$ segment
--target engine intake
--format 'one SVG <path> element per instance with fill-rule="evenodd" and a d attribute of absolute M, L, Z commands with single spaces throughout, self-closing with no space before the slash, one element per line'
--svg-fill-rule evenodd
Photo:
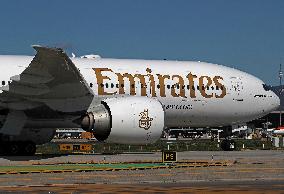
<path fill-rule="evenodd" d="M 100 105 L 94 106 L 89 108 L 89 112 L 82 118 L 81 125 L 82 129 L 88 132 L 90 132 L 94 133 L 94 135 L 99 141 L 103 141 L 104 140 L 108 137 L 111 130 L 111 115 L 109 110 L 108 109 L 107 105 L 102 104 L 98 104 Z"/>

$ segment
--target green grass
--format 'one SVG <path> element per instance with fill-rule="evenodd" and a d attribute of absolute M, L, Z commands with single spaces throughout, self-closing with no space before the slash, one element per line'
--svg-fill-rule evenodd
<path fill-rule="evenodd" d="M 149 168 L 154 167 L 165 166 L 165 164 L 161 163 L 145 163 L 141 164 L 133 163 L 135 164 L 129 163 L 131 164 L 70 164 L 50 165 L 39 165 L 19 166 L 0 166 L 0 172 L 4 173 L 5 172 L 22 172 L 43 171 L 52 171 L 73 170 L 96 170 L 115 169 L 119 169 L 140 168 L 145 168 L 145 167 Z"/>

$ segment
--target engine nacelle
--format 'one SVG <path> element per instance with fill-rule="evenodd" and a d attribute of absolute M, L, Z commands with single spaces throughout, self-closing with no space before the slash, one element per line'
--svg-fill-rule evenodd
<path fill-rule="evenodd" d="M 164 111 L 161 103 L 157 100 L 145 97 L 138 97 L 128 96 L 126 97 L 117 97 L 103 100 L 102 104 L 89 108 L 87 115 L 82 118 L 82 128 L 87 131 L 93 132 L 95 137 L 99 140 L 104 140 L 111 143 L 132 144 L 146 144 L 153 143 L 159 139 L 161 135 L 164 128 Z"/>

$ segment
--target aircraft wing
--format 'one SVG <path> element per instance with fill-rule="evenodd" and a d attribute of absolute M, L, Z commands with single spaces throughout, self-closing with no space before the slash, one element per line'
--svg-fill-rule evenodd
<path fill-rule="evenodd" d="M 4 92 L 0 94 L 0 107 L 6 108 L 12 110 L 24 110 L 36 108 L 42 106 L 47 106 L 54 111 L 67 112 L 75 112 L 87 110 L 94 96 L 91 90 L 78 69 L 62 49 L 37 46 L 33 46 L 37 53 L 28 67 L 19 75 L 14 76 L 11 78 L 12 82 L 8 85 L 1 88 Z"/>

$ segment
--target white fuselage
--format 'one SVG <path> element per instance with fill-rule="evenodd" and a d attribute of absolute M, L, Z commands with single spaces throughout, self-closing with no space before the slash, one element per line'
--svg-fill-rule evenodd
<path fill-rule="evenodd" d="M 165 112 L 165 126 L 170 127 L 215 127 L 241 124 L 267 114 L 279 106 L 279 98 L 270 90 L 264 89 L 263 82 L 259 79 L 251 75 L 235 69 L 209 63 L 185 61 L 134 60 L 122 59 L 87 59 L 73 58 L 72 60 L 78 68 L 92 91 L 95 97 L 111 97 L 115 95 L 123 95 L 146 96 L 158 99 L 163 105 Z M 0 56 L 0 83 L 6 85 L 12 76 L 20 74 L 30 63 L 33 57 L 27 56 Z M 127 111 L 122 107 L 121 111 Z"/>

